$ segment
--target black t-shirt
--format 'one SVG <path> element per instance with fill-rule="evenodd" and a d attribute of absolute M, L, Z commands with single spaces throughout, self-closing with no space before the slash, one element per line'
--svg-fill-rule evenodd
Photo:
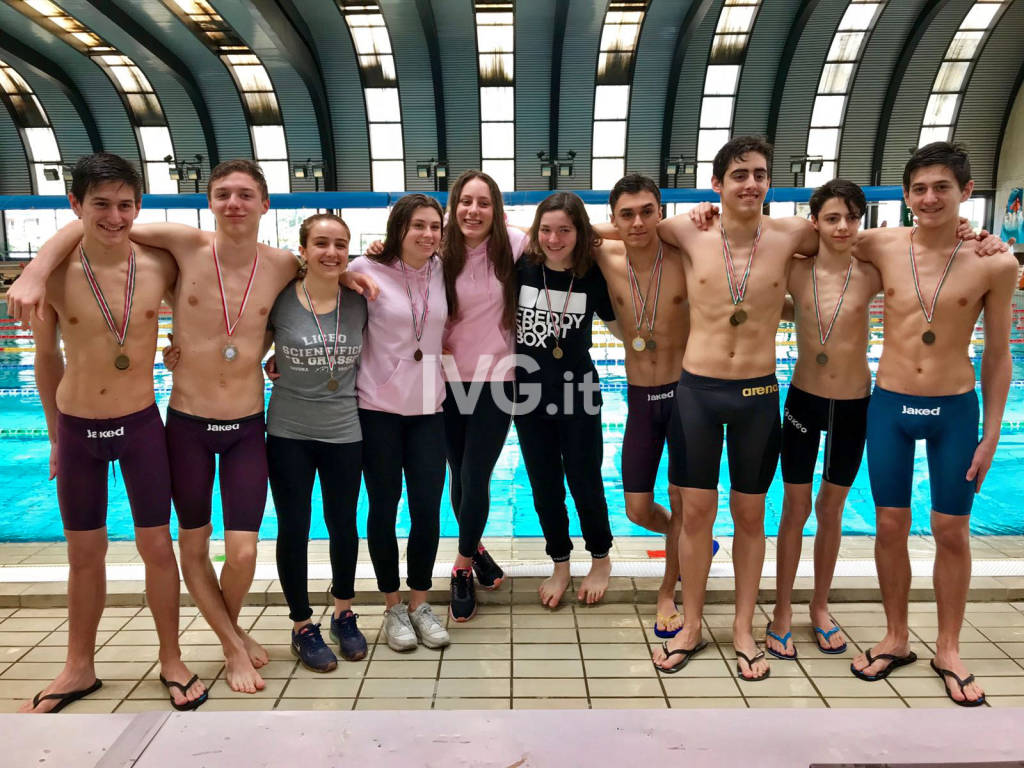
<path fill-rule="evenodd" d="M 597 372 L 589 352 L 592 344 L 592 322 L 595 313 L 605 321 L 615 320 L 606 282 L 596 264 L 582 277 L 573 277 L 572 271 L 555 271 L 533 263 L 525 256 L 517 264 L 517 286 L 516 351 L 521 363 L 516 369 L 518 414 L 532 412 L 561 417 L 584 414 L 601 404 Z M 555 331 L 564 306 L 565 311 L 557 344 L 563 354 L 559 359 L 554 356 Z M 566 395 L 566 388 L 570 386 L 571 394 Z M 549 312 L 548 295 L 552 304 Z"/>

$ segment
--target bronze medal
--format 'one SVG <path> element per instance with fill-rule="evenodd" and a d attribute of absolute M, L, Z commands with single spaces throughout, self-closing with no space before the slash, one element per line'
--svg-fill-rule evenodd
<path fill-rule="evenodd" d="M 634 350 L 638 352 L 643 352 L 646 348 L 646 344 L 644 339 L 640 336 L 637 336 L 632 339 L 631 345 Z"/>
<path fill-rule="evenodd" d="M 222 355 L 225 361 L 232 362 L 238 357 L 238 350 L 236 346 L 230 343 L 229 343 L 222 349 Z"/>
<path fill-rule="evenodd" d="M 934 332 L 930 330 L 926 330 L 922 335 L 922 340 L 925 344 L 930 345 L 935 344 L 936 336 Z"/>
<path fill-rule="evenodd" d="M 744 309 L 737 309 L 730 317 L 730 324 L 734 326 L 738 326 L 745 322 L 748 316 Z"/>
<path fill-rule="evenodd" d="M 420 362 L 423 358 L 423 354 L 421 350 L 422 349 L 417 348 L 415 351 L 413 356 L 415 361 Z"/>
<path fill-rule="evenodd" d="M 915 290 L 919 303 L 927 323 L 932 324 L 938 297 L 951 269 L 954 260 L 964 241 L 960 239 L 948 258 L 929 305 L 926 304 L 921 292 L 920 281 L 917 269 L 913 243 L 913 239 L 916 227 L 910 232 L 909 257 Z M 921 336 L 923 343 L 927 345 L 935 344 L 936 334 L 929 328 Z"/>
<path fill-rule="evenodd" d="M 332 377 L 328 381 L 326 385 L 327 389 L 332 392 L 336 391 L 339 387 L 339 382 Z"/>
<path fill-rule="evenodd" d="M 648 338 L 645 343 L 645 347 L 647 351 L 653 351 L 656 349 L 657 345 L 653 338 Z"/>
<path fill-rule="evenodd" d="M 823 366 L 827 364 L 829 360 L 828 356 L 825 352 L 821 352 L 817 354 L 815 359 L 817 364 Z"/>
<path fill-rule="evenodd" d="M 119 370 L 125 370 L 129 368 L 130 364 L 130 358 L 126 355 L 122 353 L 117 356 L 114 361 L 114 366 Z"/>
<path fill-rule="evenodd" d="M 552 350 L 552 354 L 555 359 L 560 359 L 563 357 L 564 353 L 560 346 L 556 345 Z"/>

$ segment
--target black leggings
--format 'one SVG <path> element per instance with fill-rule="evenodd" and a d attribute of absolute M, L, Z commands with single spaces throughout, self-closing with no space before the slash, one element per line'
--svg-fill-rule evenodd
<path fill-rule="evenodd" d="M 406 556 L 408 572 L 407 585 L 412 590 L 429 590 L 439 537 L 440 504 L 445 478 L 444 421 L 442 413 L 408 416 L 360 408 L 359 414 L 363 437 L 363 473 L 369 502 L 367 542 L 381 593 L 397 592 L 400 587 L 398 546 L 395 527 L 404 471 L 410 526 Z"/>
<path fill-rule="evenodd" d="M 354 598 L 354 584 L 358 547 L 356 513 L 360 484 L 362 443 L 332 443 L 267 436 L 267 449 L 270 486 L 278 518 L 278 535 L 276 549 L 277 568 L 291 619 L 296 622 L 308 620 L 312 614 L 308 596 L 307 573 L 307 554 L 311 515 L 311 498 L 315 475 L 319 474 L 325 520 L 329 535 L 329 547 L 332 572 L 331 594 L 337 599 L 345 600 Z"/>
<path fill-rule="evenodd" d="M 513 401 L 512 382 L 457 382 L 456 386 L 469 393 L 479 386 L 479 396 L 472 404 L 472 410 L 464 414 L 451 384 L 446 385 L 446 396 L 443 406 L 448 464 L 450 468 L 449 491 L 454 514 L 459 524 L 459 554 L 470 558 L 476 551 L 488 520 L 490 498 L 489 489 L 492 472 L 504 445 L 511 421 L 511 405 Z M 504 403 L 496 403 L 492 387 L 504 390 Z"/>
<path fill-rule="evenodd" d="M 611 547 L 612 539 L 601 471 L 603 448 L 600 414 L 554 419 L 534 414 L 515 416 L 515 422 L 521 450 L 531 484 L 535 506 L 546 542 L 546 552 L 556 562 L 568 561 L 573 546 L 569 534 L 569 520 L 565 500 L 565 485 L 567 481 L 577 510 L 586 548 L 594 558 L 606 557 Z"/>

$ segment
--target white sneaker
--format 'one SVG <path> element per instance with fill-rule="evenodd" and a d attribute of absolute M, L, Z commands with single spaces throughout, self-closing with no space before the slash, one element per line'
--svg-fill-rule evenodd
<path fill-rule="evenodd" d="M 450 645 L 450 637 L 448 632 L 441 624 L 437 617 L 432 612 L 431 606 L 427 603 L 423 603 L 408 616 L 413 628 L 423 645 L 432 649 L 444 647 Z"/>
<path fill-rule="evenodd" d="M 391 649 L 397 652 L 404 652 L 413 650 L 418 646 L 417 634 L 414 630 L 407 607 L 404 603 L 399 603 L 384 611 L 384 633 L 387 644 Z"/>

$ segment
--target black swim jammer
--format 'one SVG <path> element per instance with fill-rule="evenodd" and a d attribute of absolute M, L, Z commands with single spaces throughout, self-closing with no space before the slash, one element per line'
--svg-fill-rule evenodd
<path fill-rule="evenodd" d="M 794 484 L 812 483 L 821 432 L 826 432 L 823 474 L 823 480 L 838 486 L 850 487 L 857 474 L 864 453 L 869 397 L 850 399 L 831 399 L 812 394 L 791 385 L 785 400 L 781 448 L 781 469 L 784 482 Z"/>

